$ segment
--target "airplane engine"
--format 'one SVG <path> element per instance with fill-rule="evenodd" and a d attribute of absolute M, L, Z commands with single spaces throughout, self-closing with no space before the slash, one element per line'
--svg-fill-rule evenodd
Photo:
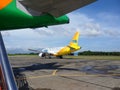
<path fill-rule="evenodd" d="M 45 57 L 45 53 L 39 53 L 39 57 Z"/>

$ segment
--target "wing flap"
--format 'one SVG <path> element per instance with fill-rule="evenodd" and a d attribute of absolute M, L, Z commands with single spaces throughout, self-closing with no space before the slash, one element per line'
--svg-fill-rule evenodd
<path fill-rule="evenodd" d="M 27 8 L 34 10 L 38 12 L 48 13 L 56 17 L 58 17 L 66 14 L 74 10 L 82 7 L 95 1 L 97 0 L 18 0 L 19 2 Z"/>

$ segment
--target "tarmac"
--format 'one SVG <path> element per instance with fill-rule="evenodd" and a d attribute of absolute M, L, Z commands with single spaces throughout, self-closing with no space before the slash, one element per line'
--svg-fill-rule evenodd
<path fill-rule="evenodd" d="M 42 59 L 36 56 L 33 57 L 29 56 L 21 56 L 23 57 L 17 56 L 10 56 L 9 58 L 14 72 L 17 83 L 19 90 L 120 90 L 120 60 L 90 60 L 72 59 L 54 59 L 56 58 L 50 59 Z"/>

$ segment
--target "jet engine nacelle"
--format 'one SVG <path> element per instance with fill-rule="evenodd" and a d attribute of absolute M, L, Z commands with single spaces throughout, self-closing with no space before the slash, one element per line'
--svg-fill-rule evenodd
<path fill-rule="evenodd" d="M 45 57 L 45 53 L 39 53 L 39 57 Z"/>

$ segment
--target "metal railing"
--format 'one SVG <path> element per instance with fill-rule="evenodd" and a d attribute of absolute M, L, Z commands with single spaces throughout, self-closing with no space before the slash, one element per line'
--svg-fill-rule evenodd
<path fill-rule="evenodd" d="M 1 33 L 0 31 L 0 64 L 3 76 L 3 77 L 5 81 L 6 90 L 18 90 L 17 87 L 15 79 L 13 73 L 11 66 L 9 62 L 8 58 L 4 44 Z"/>

